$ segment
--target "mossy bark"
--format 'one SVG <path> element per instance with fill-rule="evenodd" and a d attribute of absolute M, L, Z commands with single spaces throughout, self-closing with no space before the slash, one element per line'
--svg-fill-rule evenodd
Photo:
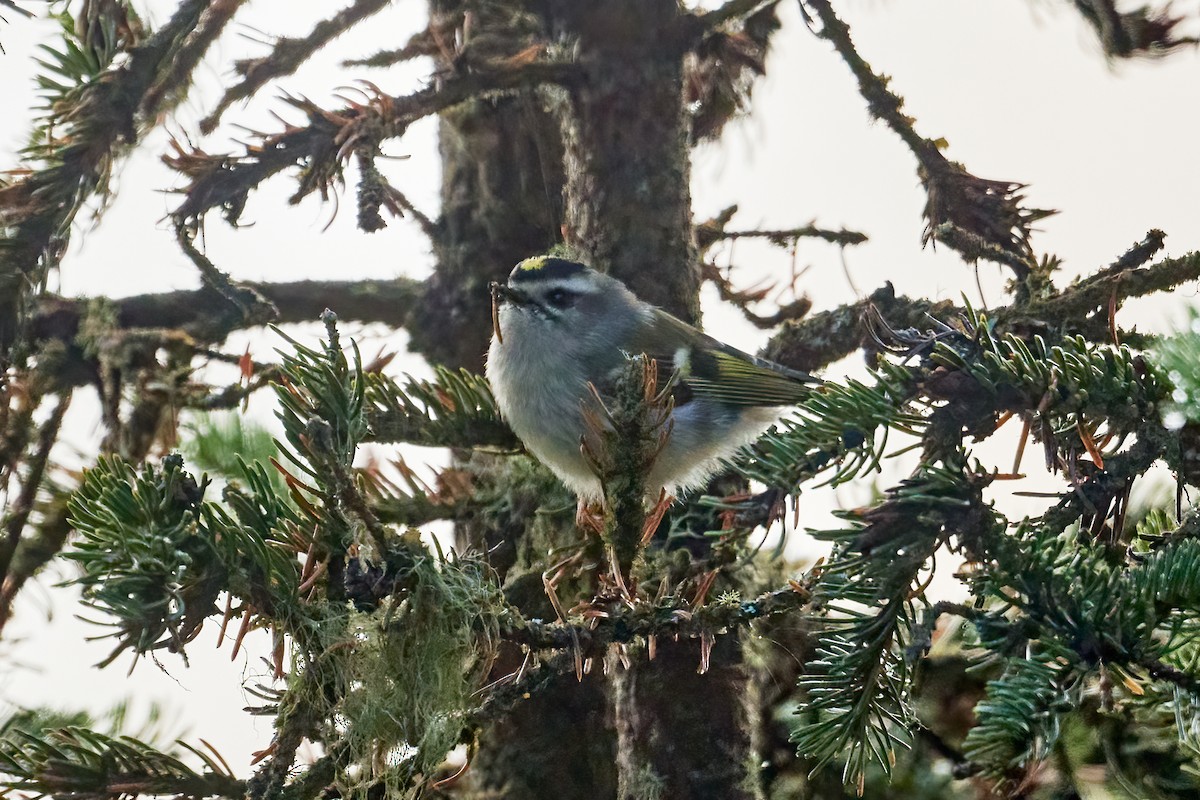
<path fill-rule="evenodd" d="M 545 110 L 543 97 L 533 91 L 477 99 L 451 108 L 440 116 L 439 149 L 442 167 L 441 210 L 434 241 L 435 269 L 426 286 L 423 299 L 408 326 L 413 348 L 435 363 L 481 371 L 491 332 L 489 281 L 503 280 L 518 261 L 547 251 L 561 240 L 564 177 L 562 147 L 554 118 Z M 496 3 L 483 8 L 463 0 L 430 0 L 431 26 L 446 43 L 434 57 L 436 74 L 451 75 L 487 67 L 521 49 L 530 33 L 531 19 L 517 4 Z M 506 44 L 501 53 L 487 50 L 487 42 Z"/>
<path fill-rule="evenodd" d="M 583 76 L 569 87 L 542 94 L 480 101 L 457 108 L 442 119 L 443 198 L 437 268 L 413 331 L 413 347 L 436 361 L 479 369 L 490 330 L 487 283 L 504 277 L 516 261 L 563 241 L 590 264 L 621 279 L 640 296 L 688 320 L 699 320 L 699 277 L 691 223 L 689 134 L 683 99 L 683 58 L 695 26 L 674 0 L 607 0 L 587 3 L 547 1 L 528 5 L 541 14 L 544 35 L 577 58 Z M 736 636 L 718 637 L 705 675 L 697 674 L 702 644 L 696 641 L 660 642 L 657 660 L 636 659 L 628 669 L 611 664 L 606 676 L 597 668 L 581 682 L 566 674 L 480 733 L 465 796 L 520 798 L 758 798 L 746 677 Z M 545 553 L 579 539 L 569 522 L 558 526 L 505 524 L 501 509 L 494 520 L 480 519 L 460 528 L 459 538 L 494 553 L 510 599 L 533 616 L 551 616 L 540 583 Z M 566 605 L 590 596 L 588 587 L 562 585 L 558 591 Z M 512 651 L 497 664 L 495 678 L 520 668 L 523 655 Z M 434 2 L 435 16 L 455 13 L 457 2 Z M 539 105 L 542 97 L 552 98 L 550 115 Z M 506 542 L 495 542 L 495 531 L 504 529 Z"/>
<path fill-rule="evenodd" d="M 434 249 L 437 264 L 411 325 L 412 347 L 433 362 L 481 371 L 491 331 L 489 281 L 504 279 L 518 260 L 547 251 L 561 240 L 564 180 L 562 147 L 558 123 L 535 92 L 470 101 L 441 115 L 438 144 L 442 163 L 442 207 Z M 472 767 L 459 788 L 458 796 L 531 800 L 567 797 L 582 800 L 607 800 L 615 795 L 615 738 L 609 725 L 602 677 L 594 674 L 579 684 L 573 675 L 562 675 L 479 733 Z M 485 552 L 503 579 L 508 598 L 532 618 L 552 615 L 539 577 L 545 552 L 577 537 L 569 516 L 558 524 L 538 524 L 537 506 L 520 500 L 521 487 L 513 484 L 513 506 L 458 525 L 459 545 Z M 467 467 L 497 471 L 497 479 L 512 478 L 503 458 L 475 456 Z M 506 649 L 491 676 L 499 679 L 521 667 L 523 654 Z M 450 19 L 466 5 L 458 0 L 434 0 L 430 6 L 434 19 Z M 489 26 L 506 24 L 503 13 L 477 14 L 472 18 L 477 39 L 487 34 Z M 447 72 L 469 67 L 452 58 L 441 58 L 437 67 Z M 562 506 L 564 497 L 549 501 Z"/>
<path fill-rule="evenodd" d="M 757 767 L 751 759 L 751 728 L 757 717 L 747 702 L 748 683 L 737 635 L 718 636 L 707 659 L 707 670 L 701 675 L 702 642 L 690 640 L 658 642 L 655 661 L 648 661 L 644 652 L 637 655 L 627 670 L 610 657 L 610 694 L 618 735 L 619 800 L 708 800 L 757 800 L 763 796 L 758 786 Z"/>
<path fill-rule="evenodd" d="M 621 279 L 641 297 L 689 321 L 699 320 L 699 273 L 691 219 L 689 133 L 683 98 L 683 58 L 694 30 L 676 0 L 609 0 L 586 3 L 551 3 L 554 25 L 572 38 L 585 78 L 570 88 L 560 110 L 566 170 L 566 240 L 594 266 Z M 634 658 L 627 669 L 610 656 L 609 683 L 610 706 L 617 732 L 618 797 L 627 800 L 759 797 L 757 769 L 751 743 L 747 683 L 737 636 L 720 636 L 708 656 L 708 671 L 699 675 L 702 645 L 699 641 L 659 642 L 657 659 Z"/>
<path fill-rule="evenodd" d="M 426 286 L 422 304 L 415 309 L 409 329 L 413 348 L 434 362 L 481 371 L 491 331 L 488 282 L 503 279 L 518 261 L 547 250 L 560 238 L 562 181 L 561 150 L 553 122 L 541 108 L 538 97 L 522 95 L 473 101 L 446 112 L 440 120 L 439 147 L 443 169 L 442 204 L 438 238 L 435 244 L 436 268 Z"/>
<path fill-rule="evenodd" d="M 699 318 L 698 293 L 700 283 L 691 223 L 690 170 L 687 127 L 683 99 L 683 60 L 687 33 L 678 4 L 670 0 L 608 0 L 604 2 L 578 3 L 560 10 L 561 23 L 578 41 L 579 60 L 586 77 L 570 90 L 569 106 L 561 116 L 565 150 L 567 241 L 594 266 L 619 278 L 642 298 L 692 322 Z"/>

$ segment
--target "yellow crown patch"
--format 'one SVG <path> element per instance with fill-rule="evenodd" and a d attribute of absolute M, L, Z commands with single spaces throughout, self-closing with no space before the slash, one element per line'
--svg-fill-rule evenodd
<path fill-rule="evenodd" d="M 588 268 L 583 264 L 552 256 L 543 255 L 529 258 L 518 263 L 509 276 L 510 282 L 520 283 L 562 280 L 586 272 Z"/>
<path fill-rule="evenodd" d="M 547 256 L 535 256 L 521 261 L 517 266 L 517 270 L 522 271 L 533 271 L 542 269 L 546 266 Z"/>

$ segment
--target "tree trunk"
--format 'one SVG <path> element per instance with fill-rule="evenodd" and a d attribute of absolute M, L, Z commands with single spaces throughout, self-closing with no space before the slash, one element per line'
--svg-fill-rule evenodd
<path fill-rule="evenodd" d="M 438 144 L 443 167 L 440 237 L 435 244 L 436 268 L 411 326 L 412 347 L 435 363 L 481 371 L 491 331 L 488 283 L 503 279 L 518 261 L 547 250 L 559 240 L 562 215 L 562 153 L 554 121 L 541 109 L 538 97 L 524 95 L 473 101 L 442 114 Z"/>
<path fill-rule="evenodd" d="M 557 20 L 578 42 L 578 59 L 586 74 L 559 109 L 565 146 L 567 239 L 592 265 L 621 279 L 642 298 L 694 323 L 699 317 L 699 277 L 691 221 L 689 134 L 683 100 L 683 62 L 689 29 L 675 0 L 611 0 L 556 5 Z M 699 675 L 700 642 L 659 642 L 657 659 L 634 658 L 627 670 L 610 657 L 610 701 L 618 738 L 618 797 L 624 800 L 659 798 L 754 798 L 759 796 L 746 706 L 748 685 L 736 636 L 726 636 L 712 648 L 708 672 Z"/>
<path fill-rule="evenodd" d="M 610 658 L 611 698 L 618 736 L 619 800 L 709 800 L 762 800 L 751 744 L 751 726 L 757 722 L 757 710 L 749 707 L 747 675 L 743 668 L 738 637 L 732 634 L 716 638 L 709 659 L 708 669 L 701 675 L 702 647 L 700 641 L 658 642 L 655 661 L 648 661 L 643 650 L 624 670 L 615 658 Z"/>
<path fill-rule="evenodd" d="M 545 251 L 562 237 L 586 262 L 621 279 L 645 299 L 693 322 L 699 318 L 699 278 L 691 227 L 689 139 L 682 93 L 685 27 L 675 0 L 615 0 L 559 3 L 551 0 L 543 10 L 551 35 L 565 34 L 575 47 L 584 78 L 567 90 L 554 90 L 553 118 L 530 96 L 475 102 L 442 116 L 443 202 L 437 269 L 419 323 L 412 327 L 414 347 L 435 361 L 478 369 L 490 330 L 487 282 L 503 278 L 517 260 Z M 636 659 L 628 670 L 611 664 L 606 677 L 595 671 L 581 683 L 566 674 L 481 733 L 468 781 L 479 796 L 513 798 L 755 798 L 757 793 L 745 678 L 737 638 L 730 636 L 716 643 L 706 675 L 699 674 L 699 642 L 660 642 L 657 660 Z M 579 538 L 572 526 L 518 525 L 483 519 L 459 527 L 460 540 L 493 554 L 510 598 L 532 616 L 545 599 L 539 576 L 516 552 L 543 554 Z M 502 656 L 493 676 L 499 678 L 521 666 L 521 653 Z M 475 31 L 510 22 L 480 13 L 471 20 Z M 458 2 L 434 2 L 434 16 L 456 13 Z M 443 71 L 463 67 L 449 62 L 438 65 Z"/>
<path fill-rule="evenodd" d="M 684 30 L 675 0 L 612 0 L 569 5 L 562 13 L 563 22 L 579 39 L 579 60 L 586 77 L 572 93 L 562 116 L 566 163 L 567 242 L 579 249 L 593 266 L 622 280 L 641 298 L 692 322 L 699 319 L 699 276 L 691 227 L 690 166 L 682 90 Z"/>
<path fill-rule="evenodd" d="M 435 245 L 436 267 L 411 330 L 413 348 L 433 362 L 481 371 L 491 331 L 489 281 L 503 280 L 519 260 L 545 252 L 561 241 L 564 175 L 560 127 L 537 94 L 525 93 L 464 103 L 446 112 L 440 118 L 439 146 L 442 163 L 442 206 Z M 615 736 L 608 721 L 603 677 L 595 673 L 579 684 L 573 675 L 561 675 L 480 733 L 471 769 L 458 795 L 518 800 L 567 797 L 580 800 L 610 800 L 616 793 Z M 537 506 L 520 504 L 523 511 L 506 519 L 488 518 L 460 523 L 456 534 L 461 545 L 487 554 L 504 581 L 509 599 L 531 617 L 551 615 L 536 565 L 542 554 L 577 538 L 572 526 L 533 525 Z M 499 679 L 519 668 L 524 656 L 512 648 L 501 655 L 491 678 Z M 476 38 L 509 21 L 477 11 L 471 20 Z M 465 5 L 457 0 L 434 0 L 430 14 L 435 21 L 454 16 Z M 470 469 L 501 469 L 503 459 L 474 456 Z M 464 67 L 457 59 L 437 59 L 438 71 L 447 72 Z M 537 553 L 538 559 L 521 558 L 520 553 Z"/>

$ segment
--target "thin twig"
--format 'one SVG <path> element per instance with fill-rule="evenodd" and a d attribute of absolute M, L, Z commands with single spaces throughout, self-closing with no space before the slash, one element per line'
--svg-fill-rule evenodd
<path fill-rule="evenodd" d="M 221 116 L 233 103 L 251 96 L 271 80 L 291 74 L 317 51 L 358 23 L 368 18 L 387 6 L 390 0 L 355 0 L 351 4 L 333 16 L 316 24 L 308 35 L 300 38 L 283 37 L 277 40 L 270 54 L 264 57 L 237 62 L 237 68 L 243 77 L 241 81 L 227 89 L 214 109 L 199 123 L 202 133 L 211 133 L 220 121 Z"/>
<path fill-rule="evenodd" d="M 300 99 L 292 102 L 309 114 L 311 125 L 290 127 L 282 133 L 262 136 L 262 141 L 237 157 L 190 153 L 167 160 L 177 168 L 186 160 L 192 182 L 185 191 L 186 198 L 173 214 L 177 219 L 195 220 L 216 207 L 240 208 L 247 193 L 267 178 L 297 163 L 315 159 L 332 163 L 353 153 L 354 131 L 369 126 L 377 141 L 400 136 L 415 121 L 480 96 L 550 84 L 569 85 L 580 76 L 580 67 L 572 62 L 536 61 L 505 68 L 456 75 L 410 95 L 391 97 L 381 94 L 371 103 L 354 105 L 337 111 L 327 111 Z M 295 199 L 315 187 L 305 188 Z"/>
<path fill-rule="evenodd" d="M 8 584 L 8 571 L 34 504 L 49 462 L 50 453 L 57 440 L 65 413 L 71 402 L 72 394 L 68 393 L 61 397 L 49 417 L 40 428 L 35 449 L 27 464 L 26 473 L 21 486 L 21 491 L 3 521 L 5 538 L 0 544 L 0 583 Z"/>
<path fill-rule="evenodd" d="M 700 15 L 699 19 L 705 29 L 710 30 L 736 18 L 750 16 L 759 9 L 779 0 L 728 0 L 722 6 Z"/>
<path fill-rule="evenodd" d="M 743 238 L 763 238 L 780 247 L 789 247 L 793 241 L 799 238 L 818 238 L 828 242 L 848 246 L 856 245 L 868 241 L 867 234 L 843 228 L 838 230 L 821 228 L 811 224 L 789 229 L 761 229 L 734 231 L 721 230 L 708 234 L 714 240 L 735 240 Z"/>

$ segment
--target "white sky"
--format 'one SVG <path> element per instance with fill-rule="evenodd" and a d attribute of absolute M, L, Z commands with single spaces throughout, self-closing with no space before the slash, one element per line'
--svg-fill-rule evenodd
<path fill-rule="evenodd" d="M 981 177 L 1026 182 L 1029 205 L 1062 210 L 1041 224 L 1034 248 L 1066 259 L 1064 280 L 1104 266 L 1155 226 L 1167 232 L 1167 256 L 1200 249 L 1200 148 L 1196 146 L 1200 104 L 1197 53 L 1185 50 L 1164 60 L 1107 65 L 1090 31 L 1064 1 L 988 2 L 981 0 L 854 0 L 838 4 L 865 59 L 890 76 L 923 135 L 948 139 L 950 156 Z M 890 279 L 905 294 L 979 301 L 973 272 L 948 252 L 920 249 L 923 198 L 911 156 L 889 129 L 870 122 L 847 69 L 827 45 L 804 29 L 792 4 L 783 4 L 784 30 L 776 39 L 767 79 L 756 89 L 753 118 L 730 127 L 721 144 L 696 152 L 693 190 L 697 219 L 738 202 L 735 227 L 789 227 L 810 221 L 864 231 L 872 241 L 847 252 L 849 274 L 864 293 Z M 191 646 L 191 668 L 166 655 L 167 674 L 144 662 L 126 679 L 127 660 L 98 674 L 89 668 L 108 648 L 81 640 L 99 631 L 72 618 L 76 609 L 36 587 L 23 598 L 0 657 L 0 701 L 105 709 L 122 696 L 161 701 L 189 732 L 214 743 L 242 775 L 248 771 L 246 754 L 270 741 L 270 721 L 243 716 L 242 678 L 261 674 L 260 649 L 229 663 L 229 646 L 214 651 L 212 629 Z M 431 265 L 429 248 L 414 224 L 396 219 L 384 232 L 368 235 L 354 229 L 353 190 L 327 231 L 332 209 L 311 199 L 294 208 L 284 204 L 295 183 L 283 176 L 252 197 L 243 221 L 254 226 L 233 232 L 214 214 L 206 230 L 209 257 L 239 279 L 282 280 L 426 275 Z M 154 133 L 123 170 L 119 193 L 98 230 L 79 230 L 56 284 L 66 294 L 124 295 L 198 286 L 195 270 L 180 253 L 163 218 L 178 200 L 164 191 L 178 184 L 158 161 L 167 139 Z M 337 70 L 338 60 L 398 45 L 422 24 L 424 4 L 401 1 L 278 87 L 333 105 L 331 94 L 360 76 L 397 95 L 420 87 L 424 63 L 393 72 Z M 434 123 L 426 119 L 387 151 L 412 158 L 387 164 L 389 175 L 421 209 L 436 215 L 438 172 Z M 33 99 L 29 56 L 46 27 L 8 15 L 0 30 L 0 108 L 23 110 Z M 237 24 L 201 70 L 201 84 L 170 129 L 190 132 L 226 83 L 232 60 L 266 51 L 249 28 Z M 821 310 L 855 299 L 834 247 L 805 241 L 797 258 L 811 266 L 799 285 Z M 268 34 L 302 34 L 296 22 L 324 16 L 339 5 L 311 0 L 258 0 L 238 20 Z M 1155 332 L 1168 330 L 1196 300 L 1197 285 L 1188 285 L 1171 297 L 1123 310 L 1121 324 Z M 788 272 L 788 255 L 744 241 L 733 252 L 743 286 Z M 763 336 L 707 296 L 708 326 L 736 345 L 753 350 Z M 267 90 L 249 110 L 231 108 L 225 119 L 270 132 L 279 129 L 269 110 L 299 119 Z M 0 165 L 13 165 L 29 121 L 13 114 L 0 116 Z M 83 442 L 98 423 L 98 406 L 87 396 L 77 400 L 72 428 Z M 814 510 L 809 525 L 821 527 L 834 500 L 856 505 L 865 489 L 805 500 Z M 987 264 L 980 268 L 987 304 L 1004 303 L 1000 270 Z M 984 451 L 1006 467 L 1013 451 L 1014 432 Z M 226 137 L 240 133 L 228 125 L 203 144 L 211 153 L 233 148 Z M 267 336 L 248 336 L 230 344 L 233 351 L 249 340 L 260 358 L 277 344 Z M 372 354 L 382 339 L 375 329 L 359 333 Z M 1180 14 L 1200 14 L 1200 1 L 1175 2 Z M 154 0 L 159 22 L 173 3 Z M 256 412 L 269 417 L 269 403 L 259 402 Z"/>

